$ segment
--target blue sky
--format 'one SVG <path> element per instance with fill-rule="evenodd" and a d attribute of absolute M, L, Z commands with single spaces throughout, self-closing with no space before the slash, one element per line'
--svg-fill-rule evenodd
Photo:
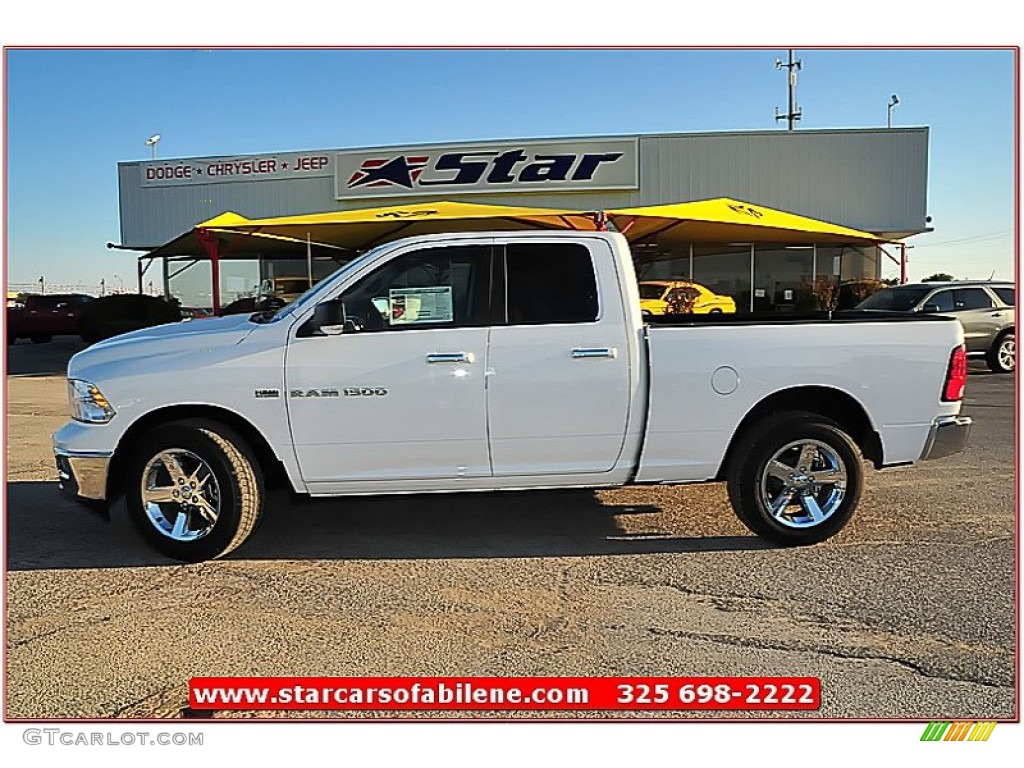
<path fill-rule="evenodd" d="M 43 274 L 49 283 L 79 283 L 95 291 L 101 278 L 116 287 L 115 273 L 130 285 L 134 280 L 134 256 L 105 249 L 107 241 L 119 241 L 116 162 L 148 157 L 143 139 L 159 131 L 161 157 L 229 154 L 477 139 L 775 128 L 774 107 L 785 107 L 785 76 L 772 66 L 781 49 L 747 50 L 421 51 L 255 51 L 249 50 L 111 51 L 7 50 L 8 282 L 32 283 Z M 889 94 L 899 94 L 893 125 L 931 127 L 929 209 L 936 232 L 911 239 L 911 278 L 946 270 L 959 277 L 1013 278 L 1014 144 L 1014 57 L 1006 50 L 802 50 L 798 100 L 805 114 L 799 128 L 884 126 Z"/>

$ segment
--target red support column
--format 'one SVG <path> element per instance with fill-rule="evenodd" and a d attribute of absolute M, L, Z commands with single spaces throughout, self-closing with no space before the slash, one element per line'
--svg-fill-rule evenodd
<path fill-rule="evenodd" d="M 213 315 L 219 316 L 221 308 L 220 303 L 219 265 L 220 255 L 220 242 L 218 238 L 201 228 L 196 230 L 196 236 L 211 262 L 211 267 Z"/>
<path fill-rule="evenodd" d="M 908 283 L 907 268 L 906 243 L 900 243 L 900 284 L 902 285 Z"/>

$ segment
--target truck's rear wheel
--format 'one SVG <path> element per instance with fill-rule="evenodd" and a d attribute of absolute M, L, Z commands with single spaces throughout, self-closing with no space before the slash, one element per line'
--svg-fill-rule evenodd
<path fill-rule="evenodd" d="M 135 524 L 152 546 L 162 553 L 175 559 L 193 562 L 220 557 L 240 546 L 256 528 L 263 506 L 263 485 L 253 453 L 242 439 L 222 425 L 201 421 L 182 421 L 161 426 L 146 435 L 133 449 L 125 480 L 127 506 Z"/>
<path fill-rule="evenodd" d="M 30 338 L 32 342 L 37 344 L 48 343 L 52 340 L 52 334 L 32 334 Z"/>
<path fill-rule="evenodd" d="M 846 525 L 858 503 L 863 485 L 863 471 L 859 451 L 849 436 L 834 423 L 819 415 L 805 412 L 793 412 L 768 418 L 743 435 L 740 452 L 732 460 L 727 483 L 730 502 L 741 521 L 754 533 L 779 544 L 800 545 L 820 542 L 836 534 Z"/>

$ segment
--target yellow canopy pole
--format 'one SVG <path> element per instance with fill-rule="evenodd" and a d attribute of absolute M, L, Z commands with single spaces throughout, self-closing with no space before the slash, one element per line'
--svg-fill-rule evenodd
<path fill-rule="evenodd" d="M 307 231 L 306 242 L 307 267 L 308 281 L 310 288 L 313 284 L 312 254 L 310 235 Z"/>

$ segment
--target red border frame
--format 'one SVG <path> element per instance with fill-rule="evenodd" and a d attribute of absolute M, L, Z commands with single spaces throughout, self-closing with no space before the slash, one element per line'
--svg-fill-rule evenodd
<path fill-rule="evenodd" d="M 819 46 L 786 43 L 777 45 L 653 46 L 631 45 L 564 46 L 494 45 L 488 46 L 442 45 L 417 46 L 353 45 L 344 46 L 220 45 L 208 50 L 291 51 L 327 50 L 332 51 L 613 51 L 745 51 L 794 49 L 826 51 L 911 51 L 915 50 L 976 51 L 1011 50 L 1014 56 L 1014 283 L 1020 288 L 1020 45 L 976 45 L 954 46 L 933 45 Z M 518 718 L 430 717 L 405 718 L 349 717 L 313 718 L 300 717 L 246 718 L 195 718 L 187 721 L 198 723 L 449 723 L 676 723 L 928 723 L 935 718 L 817 718 L 808 716 L 799 718 L 779 717 L 714 718 L 689 717 L 683 718 L 605 717 L 583 718 L 533 717 Z M 1015 507 L 1014 545 L 1015 549 L 1014 571 L 1015 619 L 1014 714 L 1012 718 L 984 718 L 996 722 L 1020 722 L 1021 681 L 1020 676 L 1020 529 L 1020 502 L 1021 480 L 1017 465 L 1014 475 Z M 8 52 L 19 50 L 70 50 L 163 51 L 204 49 L 202 45 L 135 46 L 118 45 L 4 45 L 3 115 L 6 124 L 8 112 Z M 8 715 L 8 674 L 6 653 L 2 670 L 3 720 L 7 723 L 161 723 L 166 725 L 169 721 L 163 718 L 61 718 L 47 719 L 13 718 Z M 6 296 L 8 265 L 8 176 L 5 172 L 2 192 L 4 229 L 2 280 Z M 1020 368 L 1014 368 L 1014 413 L 1015 459 L 1019 460 L 1020 438 Z M 3 614 L 2 641 L 7 648 L 7 550 L 3 554 Z M 6 449 L 3 458 L 4 483 L 0 495 L 3 505 L 2 523 L 7 531 L 7 500 L 8 460 Z M 6 170 L 8 155 L 8 134 L 5 129 L 2 149 Z M 4 440 L 8 434 L 8 415 L 5 401 L 3 411 Z M 5 351 L 1 372 L 6 382 L 7 356 Z M 978 720 L 974 716 L 959 718 L 942 716 L 950 720 Z"/>

